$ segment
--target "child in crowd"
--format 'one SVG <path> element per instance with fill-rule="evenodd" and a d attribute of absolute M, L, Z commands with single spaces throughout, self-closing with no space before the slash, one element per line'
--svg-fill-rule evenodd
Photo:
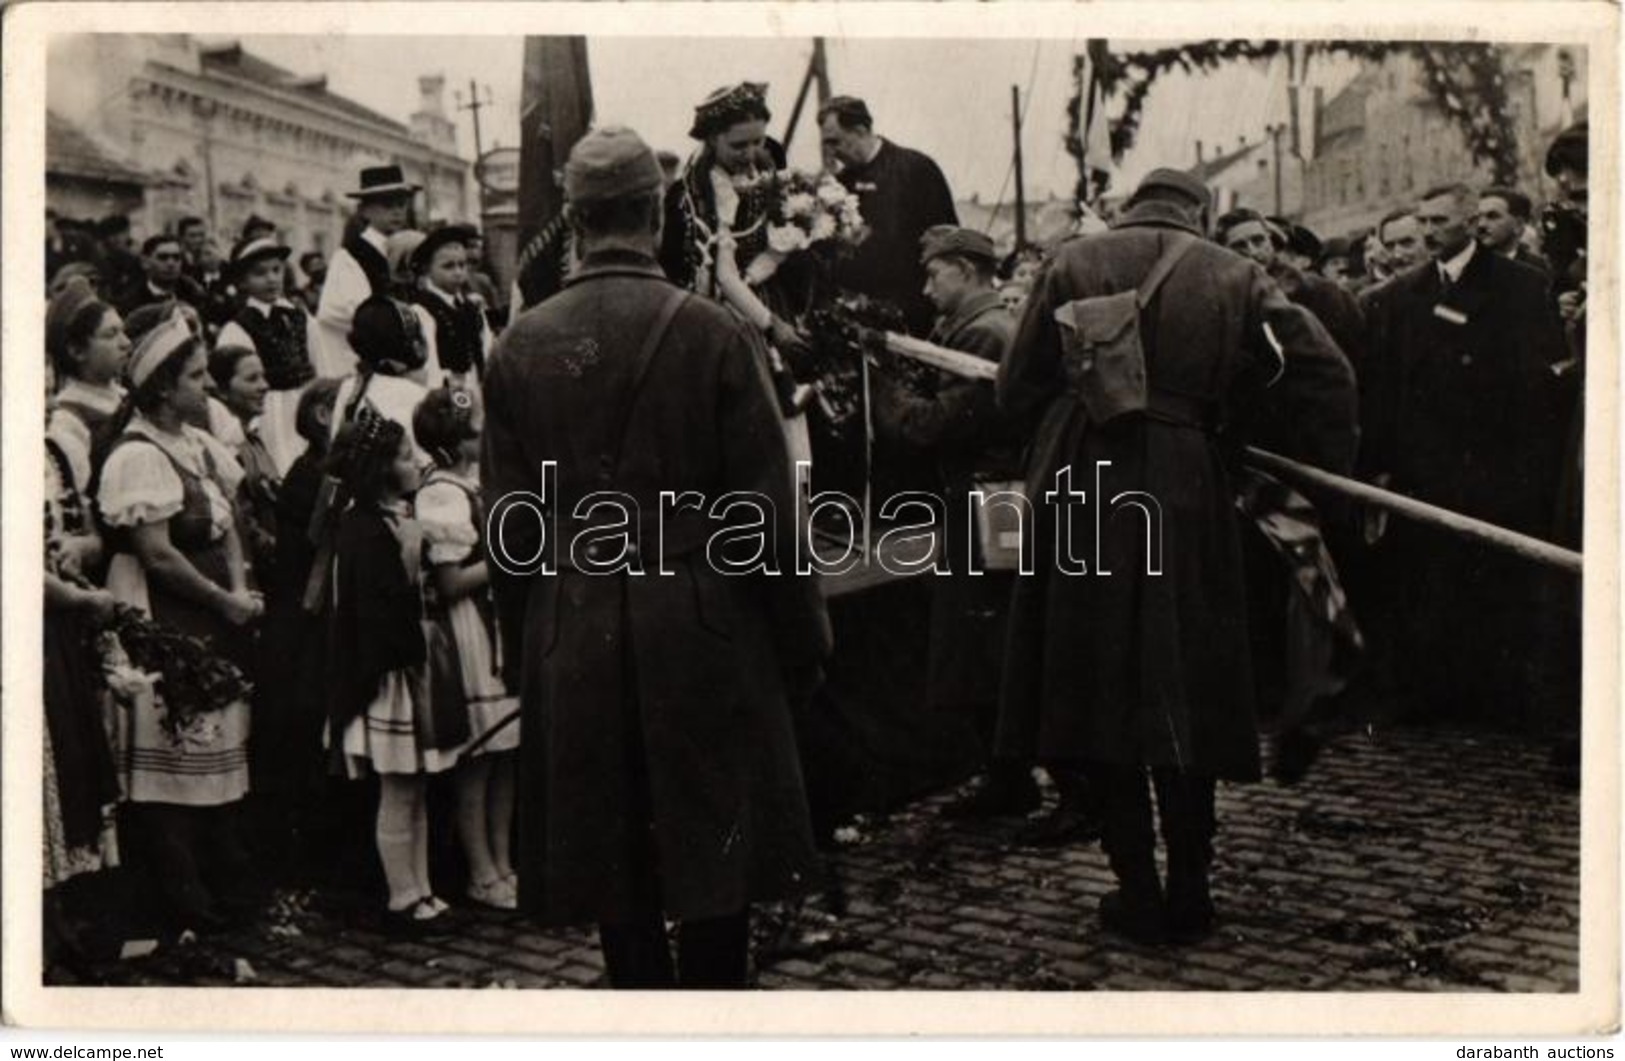
<path fill-rule="evenodd" d="M 443 614 L 455 643 L 473 742 L 482 742 L 463 761 L 456 775 L 458 832 L 469 864 L 469 898 L 500 910 L 517 908 L 517 881 L 509 852 L 514 810 L 514 750 L 518 747 L 517 698 L 504 686 L 487 565 L 481 540 L 484 522 L 477 475 L 480 443 L 479 408 L 470 390 L 448 387 L 430 392 L 413 415 L 416 438 L 435 463 L 415 498 L 415 514 L 423 529 L 431 572 L 431 606 Z"/>
<path fill-rule="evenodd" d="M 463 226 L 449 225 L 432 231 L 413 253 L 413 265 L 419 281 L 413 297 L 431 353 L 430 358 L 438 363 L 452 382 L 470 388 L 478 385 L 492 341 L 482 304 L 470 291 L 470 267 L 465 244 L 474 232 Z"/>
<path fill-rule="evenodd" d="M 418 489 L 420 475 L 413 447 L 401 426 L 363 406 L 335 440 L 328 467 L 344 484 L 352 503 L 341 519 L 336 541 L 330 670 L 333 697 L 328 741 L 341 752 L 345 771 L 353 779 L 374 771 L 381 781 L 374 837 L 387 881 L 390 926 L 408 932 L 422 929 L 448 908 L 432 891 L 428 867 L 427 777 L 456 765 L 456 752 L 433 747 L 433 708 L 427 702 L 427 649 L 422 622 L 422 530 L 411 514 L 410 496 Z"/>
<path fill-rule="evenodd" d="M 364 406 L 399 425 L 413 441 L 412 416 L 428 390 L 439 386 L 443 378 L 438 363 L 431 359 L 420 318 L 412 306 L 386 296 L 371 296 L 356 309 L 348 341 L 357 356 L 356 374 L 344 379 L 336 396 L 332 430 L 334 437 L 358 409 Z M 416 447 L 420 468 L 430 462 L 420 446 Z"/>
<path fill-rule="evenodd" d="M 238 244 L 231 253 L 231 276 L 244 297 L 242 306 L 220 332 L 216 346 L 247 346 L 259 355 L 269 387 L 262 422 L 263 441 L 278 477 L 285 473 L 300 449 L 294 420 L 300 392 L 316 375 L 309 352 L 311 324 L 305 310 L 284 296 L 284 279 L 289 249 L 268 237 Z"/>

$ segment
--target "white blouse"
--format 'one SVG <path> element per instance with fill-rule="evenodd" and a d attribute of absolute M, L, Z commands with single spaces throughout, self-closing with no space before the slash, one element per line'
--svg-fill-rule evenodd
<path fill-rule="evenodd" d="M 184 505 L 184 484 L 169 457 L 200 478 L 211 511 L 211 540 L 219 540 L 233 524 L 234 510 L 228 492 L 234 492 L 244 473 L 234 457 L 206 433 L 186 424 L 178 435 L 163 431 L 138 414 L 131 423 L 129 431 L 151 441 L 154 445 L 119 445 L 110 455 L 103 470 L 97 501 L 107 522 L 113 526 L 130 527 L 166 521 L 181 512 Z M 216 475 L 208 474 L 211 459 Z"/>

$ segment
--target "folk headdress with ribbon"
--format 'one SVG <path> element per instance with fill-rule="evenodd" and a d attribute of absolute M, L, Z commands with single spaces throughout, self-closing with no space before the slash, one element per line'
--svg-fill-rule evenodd
<path fill-rule="evenodd" d="M 708 282 L 721 230 L 712 175 L 717 163 L 708 139 L 740 122 L 771 119 L 766 103 L 767 84 L 746 82 L 716 90 L 696 108 L 690 135 L 703 143 L 686 163 L 675 204 L 682 241 L 683 260 L 681 274 L 673 278 L 699 289 Z M 781 145 L 768 138 L 763 156 L 752 170 L 732 177 L 740 199 L 731 230 L 736 244 L 736 261 L 750 262 L 767 246 L 765 224 L 774 197 L 772 174 L 787 165 Z"/>

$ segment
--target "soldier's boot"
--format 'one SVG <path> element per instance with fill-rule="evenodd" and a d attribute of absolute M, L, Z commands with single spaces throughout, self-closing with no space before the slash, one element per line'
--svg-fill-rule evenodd
<path fill-rule="evenodd" d="M 1103 898 L 1098 911 L 1103 928 L 1140 944 L 1154 945 L 1165 942 L 1167 933 L 1166 910 L 1154 857 L 1155 831 L 1145 769 L 1136 766 L 1092 765 L 1088 773 L 1101 809 L 1101 842 L 1120 887 Z"/>
<path fill-rule="evenodd" d="M 1214 780 L 1169 770 L 1159 770 L 1154 773 L 1167 860 L 1167 918 L 1169 937 L 1172 942 L 1184 945 L 1197 943 L 1211 934 L 1215 923 L 1215 912 L 1210 889 L 1210 868 L 1213 856 L 1214 814 Z"/>

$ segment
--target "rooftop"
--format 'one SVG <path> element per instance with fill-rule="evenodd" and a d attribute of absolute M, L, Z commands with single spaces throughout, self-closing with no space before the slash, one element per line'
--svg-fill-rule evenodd
<path fill-rule="evenodd" d="M 53 111 L 47 110 L 46 157 L 48 171 L 57 174 L 141 186 L 147 184 L 147 178 L 140 170 L 118 158 L 71 122 Z"/>
<path fill-rule="evenodd" d="M 239 41 L 201 46 L 200 54 L 204 72 L 226 74 L 268 87 L 299 94 L 323 105 L 358 119 L 384 127 L 400 135 L 411 135 L 407 126 L 348 98 L 328 91 L 325 76 L 301 76 L 245 51 Z"/>

